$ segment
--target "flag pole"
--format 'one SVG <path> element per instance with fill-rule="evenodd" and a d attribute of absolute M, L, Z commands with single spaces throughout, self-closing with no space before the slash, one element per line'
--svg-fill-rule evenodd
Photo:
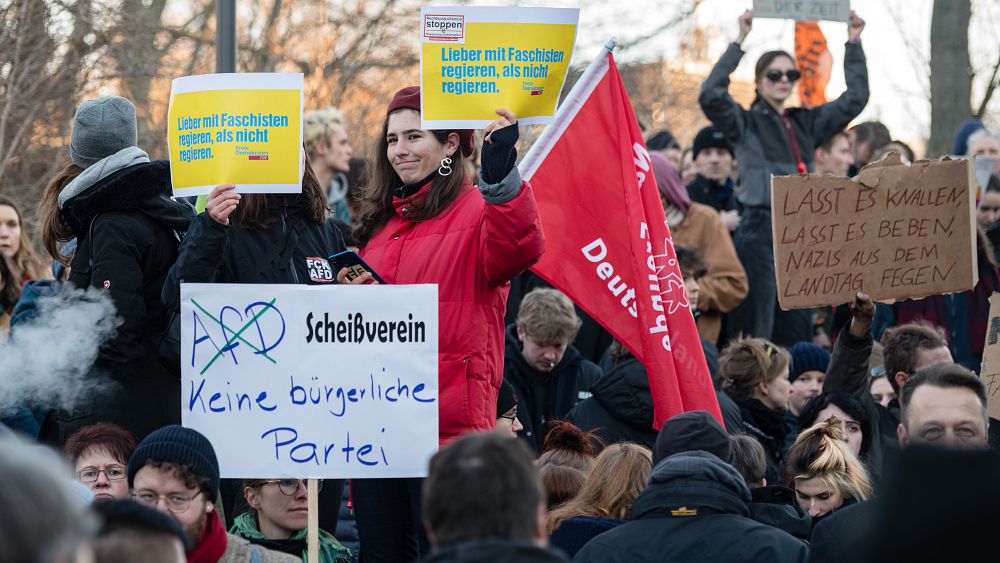
<path fill-rule="evenodd" d="M 599 56 L 595 57 L 576 82 L 555 113 L 552 124 L 546 127 L 542 133 L 524 157 L 518 167 L 523 179 L 529 180 L 548 153 L 554 143 L 573 119 L 603 77 L 608 68 L 609 62 L 608 54 L 611 54 L 617 45 L 616 37 L 610 37 L 605 44 Z"/>

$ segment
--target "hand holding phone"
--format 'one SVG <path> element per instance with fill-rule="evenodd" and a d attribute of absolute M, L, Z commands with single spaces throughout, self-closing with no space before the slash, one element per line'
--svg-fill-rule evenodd
<path fill-rule="evenodd" d="M 338 271 L 337 278 L 338 283 L 361 284 L 375 283 L 380 284 L 386 284 L 385 280 L 381 278 L 378 274 L 353 251 L 348 250 L 331 256 L 328 259 L 333 268 Z"/>

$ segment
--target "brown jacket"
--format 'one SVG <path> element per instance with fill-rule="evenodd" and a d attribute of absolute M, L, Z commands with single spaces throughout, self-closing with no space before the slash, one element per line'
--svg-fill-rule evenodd
<path fill-rule="evenodd" d="M 747 296 L 748 286 L 746 273 L 736 254 L 732 240 L 717 211 L 706 205 L 692 203 L 683 222 L 671 230 L 674 243 L 697 249 L 704 259 L 708 270 L 707 274 L 699 280 L 699 298 L 698 308 L 701 314 L 697 322 L 700 335 L 711 343 L 716 344 L 720 335 L 722 314 L 733 310 Z"/>
<path fill-rule="evenodd" d="M 217 563 L 301 563 L 302 558 L 266 549 L 258 545 L 254 545 L 244 538 L 231 534 L 227 534 L 227 542 L 225 552 Z"/>

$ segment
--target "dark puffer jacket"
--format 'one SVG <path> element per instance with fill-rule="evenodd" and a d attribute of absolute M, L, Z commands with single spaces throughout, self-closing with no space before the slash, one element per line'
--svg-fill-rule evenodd
<path fill-rule="evenodd" d="M 556 552 L 538 547 L 532 543 L 488 538 L 451 545 L 440 548 L 428 557 L 424 559 L 424 563 L 480 563 L 484 562 L 497 563 L 567 563 L 567 559 Z"/>
<path fill-rule="evenodd" d="M 549 421 L 565 418 L 569 411 L 580 401 L 589 397 L 593 386 L 602 377 L 601 369 L 595 364 L 583 358 L 573 346 L 569 346 L 560 362 L 548 373 L 539 372 L 525 360 L 522 350 L 523 346 L 516 334 L 516 325 L 509 325 L 506 330 L 506 342 L 504 358 L 504 377 L 515 389 L 518 399 L 518 418 L 525 429 L 519 434 L 539 453 L 542 449 Z"/>
<path fill-rule="evenodd" d="M 596 537 L 581 549 L 573 560 L 577 563 L 708 562 L 759 562 L 763 563 L 806 562 L 809 550 L 805 543 L 794 538 L 785 532 L 749 519 L 750 492 L 739 473 L 732 467 L 708 452 L 694 451 L 673 455 L 660 462 L 654 469 L 648 486 L 633 504 L 629 522 Z"/>
<path fill-rule="evenodd" d="M 641 444 L 651 449 L 657 437 L 657 431 L 653 429 L 653 406 L 647 373 L 644 367 L 636 358 L 629 356 L 611 369 L 591 388 L 592 396 L 581 402 L 569 412 L 566 418 L 585 431 L 593 431 L 607 444 L 627 441 Z"/>
<path fill-rule="evenodd" d="M 180 365 L 163 366 L 157 353 L 171 315 L 160 299 L 160 293 L 168 271 L 177 257 L 178 235 L 186 231 L 195 212 L 189 205 L 169 199 L 171 191 L 169 163 L 165 161 L 147 162 L 143 153 L 140 159 L 118 158 L 124 151 L 92 165 L 62 191 L 67 198 L 61 208 L 61 216 L 79 239 L 68 282 L 77 287 L 90 286 L 107 290 L 123 322 L 114 338 L 101 347 L 95 369 L 111 376 L 118 387 L 115 391 L 78 405 L 69 412 L 54 412 L 43 426 L 40 437 L 47 442 L 61 443 L 76 429 L 97 421 L 109 421 L 123 426 L 141 438 L 161 426 L 180 422 Z"/>

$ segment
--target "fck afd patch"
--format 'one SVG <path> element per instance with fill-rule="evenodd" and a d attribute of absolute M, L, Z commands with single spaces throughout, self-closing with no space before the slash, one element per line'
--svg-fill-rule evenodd
<path fill-rule="evenodd" d="M 306 263 L 311 281 L 319 283 L 329 283 L 334 281 L 334 276 L 333 271 L 329 263 L 325 258 L 315 257 L 306 257 Z"/>

